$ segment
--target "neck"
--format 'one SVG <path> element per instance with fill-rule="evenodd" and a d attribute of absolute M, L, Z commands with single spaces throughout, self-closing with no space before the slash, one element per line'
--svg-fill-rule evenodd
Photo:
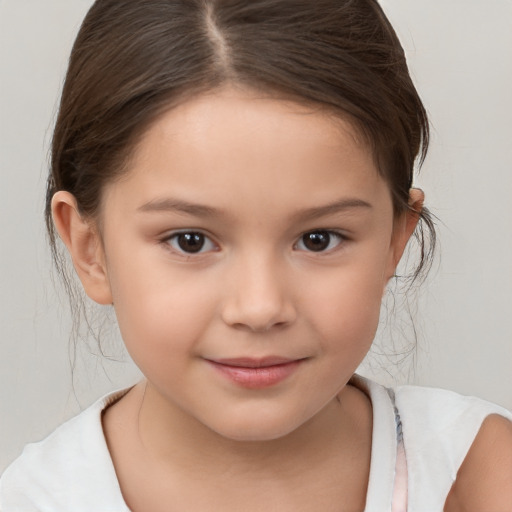
<path fill-rule="evenodd" d="M 328 465 L 330 460 L 351 460 L 365 456 L 369 459 L 369 443 L 371 439 L 371 406 L 368 399 L 359 391 L 348 385 L 329 403 L 312 418 L 288 434 L 277 439 L 258 441 L 240 441 L 227 438 L 214 431 L 167 400 L 149 383 L 144 388 L 140 387 L 135 398 L 139 403 L 136 421 L 140 443 L 147 456 L 160 466 L 171 468 L 179 467 L 181 471 L 189 471 L 193 474 L 210 475 L 214 477 L 220 474 L 241 477 L 249 475 L 256 479 L 275 478 L 276 474 L 281 478 L 291 478 L 304 471 L 306 467 L 314 473 L 318 467 Z M 307 467 L 303 461 L 308 461 Z"/>

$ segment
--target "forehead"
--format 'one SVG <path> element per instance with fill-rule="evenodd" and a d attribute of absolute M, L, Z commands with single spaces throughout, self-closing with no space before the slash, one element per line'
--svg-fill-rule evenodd
<path fill-rule="evenodd" d="M 227 130 L 231 128 L 243 138 L 250 134 L 253 138 L 268 133 L 281 136 L 283 142 L 285 134 L 296 137 L 305 136 L 309 139 L 317 135 L 316 141 L 326 145 L 339 146 L 340 139 L 350 138 L 353 145 L 365 151 L 372 152 L 365 135 L 350 115 L 327 107 L 319 103 L 296 100 L 274 93 L 227 85 L 192 97 L 183 97 L 153 123 L 141 138 L 140 144 L 144 145 L 149 137 L 154 140 L 158 136 L 168 141 L 170 136 L 177 138 L 180 131 L 186 131 L 186 137 L 191 144 L 204 145 L 204 135 L 212 136 L 212 130 L 222 135 L 221 130 Z"/>
<path fill-rule="evenodd" d="M 140 201 L 152 201 L 155 194 L 194 195 L 183 199 L 198 201 L 207 204 L 210 199 L 227 200 L 234 195 L 244 196 L 248 205 L 253 203 L 274 208 L 289 202 L 291 207 L 297 200 L 310 203 L 327 202 L 347 194 L 366 196 L 388 194 L 387 187 L 377 172 L 371 150 L 352 123 L 320 108 L 231 88 L 213 92 L 190 99 L 168 111 L 152 124 L 141 139 L 128 166 L 127 172 L 119 185 L 127 187 L 131 183 Z"/>

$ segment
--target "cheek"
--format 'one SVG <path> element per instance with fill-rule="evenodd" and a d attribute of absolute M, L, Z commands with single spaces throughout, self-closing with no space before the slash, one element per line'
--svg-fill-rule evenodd
<path fill-rule="evenodd" d="M 111 287 L 117 319 L 123 339 L 130 354 L 140 367 L 155 361 L 168 362 L 184 351 L 193 352 L 195 346 L 214 313 L 216 302 L 202 282 L 171 270 L 169 265 L 138 265 L 136 255 L 132 254 L 130 263 L 122 266 L 111 265 L 115 270 L 110 277 Z"/>
<path fill-rule="evenodd" d="M 330 351 L 345 351 L 349 349 L 365 354 L 372 342 L 378 325 L 383 290 L 385 285 L 383 274 L 384 265 L 374 261 L 373 267 L 369 267 L 363 263 L 345 269 L 343 268 L 311 286 L 312 293 L 308 296 L 309 309 L 317 312 L 312 316 L 317 331 L 321 333 Z"/>
<path fill-rule="evenodd" d="M 205 327 L 208 323 L 205 319 L 208 313 L 208 308 L 199 306 L 195 300 L 183 293 L 173 293 L 179 290 L 166 290 L 168 292 L 145 296 L 141 294 L 138 300 L 122 302 L 118 308 L 116 304 L 116 313 L 122 337 L 129 354 L 142 373 L 157 386 L 181 386 L 183 374 L 193 364 L 194 356 L 200 353 L 199 346 L 204 334 Z"/>

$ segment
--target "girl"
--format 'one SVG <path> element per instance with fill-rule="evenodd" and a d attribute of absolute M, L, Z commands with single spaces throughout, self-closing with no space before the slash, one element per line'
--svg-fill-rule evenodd
<path fill-rule="evenodd" d="M 357 511 L 509 510 L 512 499 L 512 415 L 495 405 L 443 391 L 409 387 L 388 390 L 353 374 L 374 340 L 381 298 L 415 229 L 428 256 L 422 232 L 433 227 L 421 191 L 412 187 L 414 161 L 426 156 L 429 122 L 410 78 L 400 44 L 378 4 L 372 0 L 255 0 L 250 2 L 202 0 L 97 0 L 84 21 L 72 53 L 54 136 L 46 209 L 50 238 L 55 249 L 56 230 L 68 249 L 86 294 L 98 304 L 113 305 L 126 347 L 146 378 L 136 386 L 107 396 L 40 443 L 29 446 L 1 478 L 0 507 L 2 511 L 304 510 Z M 417 278 L 429 263 L 425 255 L 414 273 Z"/>

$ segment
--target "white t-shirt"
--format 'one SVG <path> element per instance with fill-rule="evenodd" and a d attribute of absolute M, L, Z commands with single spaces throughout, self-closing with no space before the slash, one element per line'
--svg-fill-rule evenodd
<path fill-rule="evenodd" d="M 448 391 L 411 386 L 404 386 L 389 390 L 371 381 L 355 376 L 351 383 L 366 392 L 371 399 L 374 419 L 370 473 L 365 512 L 386 512 L 400 509 L 393 502 L 399 446 L 404 446 L 407 466 L 407 511 L 412 512 L 442 512 L 445 501 L 458 471 L 484 419 L 491 414 L 500 414 L 512 421 L 512 414 L 503 408 L 476 398 L 462 396 Z M 45 440 L 27 446 L 20 457 L 5 471 L 0 480 L 0 512 L 130 512 L 123 499 L 102 429 L 101 416 L 103 410 L 122 396 L 125 390 L 107 395 L 77 416 L 61 426 Z"/>

